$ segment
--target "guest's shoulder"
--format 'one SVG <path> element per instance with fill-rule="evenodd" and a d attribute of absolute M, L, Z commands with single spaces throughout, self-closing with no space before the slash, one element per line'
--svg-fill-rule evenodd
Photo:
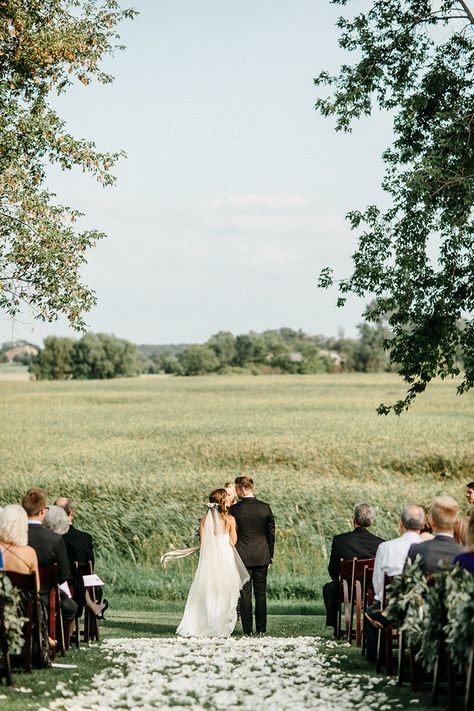
<path fill-rule="evenodd" d="M 354 530 L 350 531 L 344 532 L 343 533 L 337 534 L 333 537 L 333 542 L 338 543 L 342 542 L 343 541 L 348 538 L 351 538 L 354 534 Z"/>

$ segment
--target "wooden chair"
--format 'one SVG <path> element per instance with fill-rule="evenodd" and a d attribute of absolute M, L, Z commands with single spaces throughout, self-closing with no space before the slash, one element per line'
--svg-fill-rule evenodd
<path fill-rule="evenodd" d="M 379 673 L 382 667 L 385 666 L 386 674 L 390 676 L 395 673 L 395 656 L 394 652 L 399 645 L 399 630 L 389 623 L 384 630 L 378 629 L 377 648 L 377 658 L 376 671 Z M 385 573 L 382 593 L 381 607 L 380 609 L 382 612 L 387 605 L 389 598 L 389 587 L 396 576 L 389 576 Z M 385 662 L 382 661 L 385 656 Z"/>
<path fill-rule="evenodd" d="M 0 652 L 3 663 L 0 669 L 0 678 L 5 677 L 7 685 L 11 686 L 13 682 L 12 677 L 10 656 L 6 632 L 4 616 L 4 604 L 2 600 L 0 600 Z"/>
<path fill-rule="evenodd" d="M 61 607 L 60 590 L 57 569 L 57 563 L 48 567 L 39 567 L 39 573 L 41 584 L 49 587 L 48 608 L 48 623 L 49 635 L 51 639 L 56 641 L 62 656 L 64 656 L 68 645 L 64 628 Z M 59 634 L 59 638 L 57 638 L 57 630 Z M 54 656 L 54 649 L 51 655 Z"/>
<path fill-rule="evenodd" d="M 22 612 L 25 619 L 23 627 L 23 631 L 24 643 L 21 656 L 23 668 L 28 672 L 32 670 L 33 650 L 33 642 L 35 634 L 37 639 L 38 649 L 41 649 L 41 628 L 40 619 L 39 602 L 36 584 L 36 575 L 34 572 L 27 574 L 11 571 L 4 571 L 4 573 L 9 579 L 12 585 L 23 594 L 24 603 Z"/>
<path fill-rule="evenodd" d="M 373 571 L 374 563 L 374 559 L 360 559 L 354 558 L 350 560 L 345 560 L 341 559 L 340 566 L 338 584 L 338 601 L 337 618 L 336 637 L 340 639 L 343 635 L 342 630 L 342 618 L 341 607 L 344 606 L 344 614 L 345 626 L 344 635 L 349 643 L 355 639 L 358 646 L 362 645 L 363 616 L 362 611 L 362 600 L 365 599 L 366 593 L 364 586 L 364 577 L 367 582 L 368 571 Z M 353 628 L 354 612 L 356 613 L 356 624 L 355 629 Z"/>

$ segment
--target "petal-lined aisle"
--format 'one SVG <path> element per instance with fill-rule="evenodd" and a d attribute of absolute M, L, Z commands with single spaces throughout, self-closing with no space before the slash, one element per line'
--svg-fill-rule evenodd
<path fill-rule="evenodd" d="M 391 709 L 394 704 L 383 691 L 384 680 L 345 673 L 338 668 L 338 659 L 324 651 L 333 643 L 312 637 L 289 638 L 171 639 L 112 639 L 104 643 L 104 652 L 110 661 L 111 668 L 94 676 L 91 689 L 78 695 L 64 695 L 50 704 L 49 711 L 106 711 L 113 709 L 165 709 L 224 710 L 255 711 L 265 709 L 279 709 L 331 711 L 357 709 L 361 711 Z"/>

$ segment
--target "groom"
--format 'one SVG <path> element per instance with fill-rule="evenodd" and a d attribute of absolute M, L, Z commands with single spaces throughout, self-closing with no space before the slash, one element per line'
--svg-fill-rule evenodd
<path fill-rule="evenodd" d="M 255 599 L 255 614 L 256 632 L 263 635 L 266 631 L 267 610 L 266 605 L 266 583 L 268 567 L 273 557 L 275 537 L 275 524 L 273 515 L 269 505 L 255 498 L 253 480 L 245 475 L 235 479 L 236 490 L 240 500 L 228 509 L 236 521 L 238 538 L 236 548 L 250 575 L 250 579 L 243 587 L 240 600 L 240 613 L 244 635 L 251 635 L 253 623 L 252 614 L 252 586 Z"/>

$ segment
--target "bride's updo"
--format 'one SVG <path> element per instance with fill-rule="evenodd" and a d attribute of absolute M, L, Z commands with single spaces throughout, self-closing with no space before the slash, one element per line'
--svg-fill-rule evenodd
<path fill-rule="evenodd" d="M 211 492 L 209 496 L 209 502 L 217 504 L 218 510 L 220 514 L 225 516 L 228 512 L 227 497 L 227 492 L 224 488 L 220 488 Z"/>

